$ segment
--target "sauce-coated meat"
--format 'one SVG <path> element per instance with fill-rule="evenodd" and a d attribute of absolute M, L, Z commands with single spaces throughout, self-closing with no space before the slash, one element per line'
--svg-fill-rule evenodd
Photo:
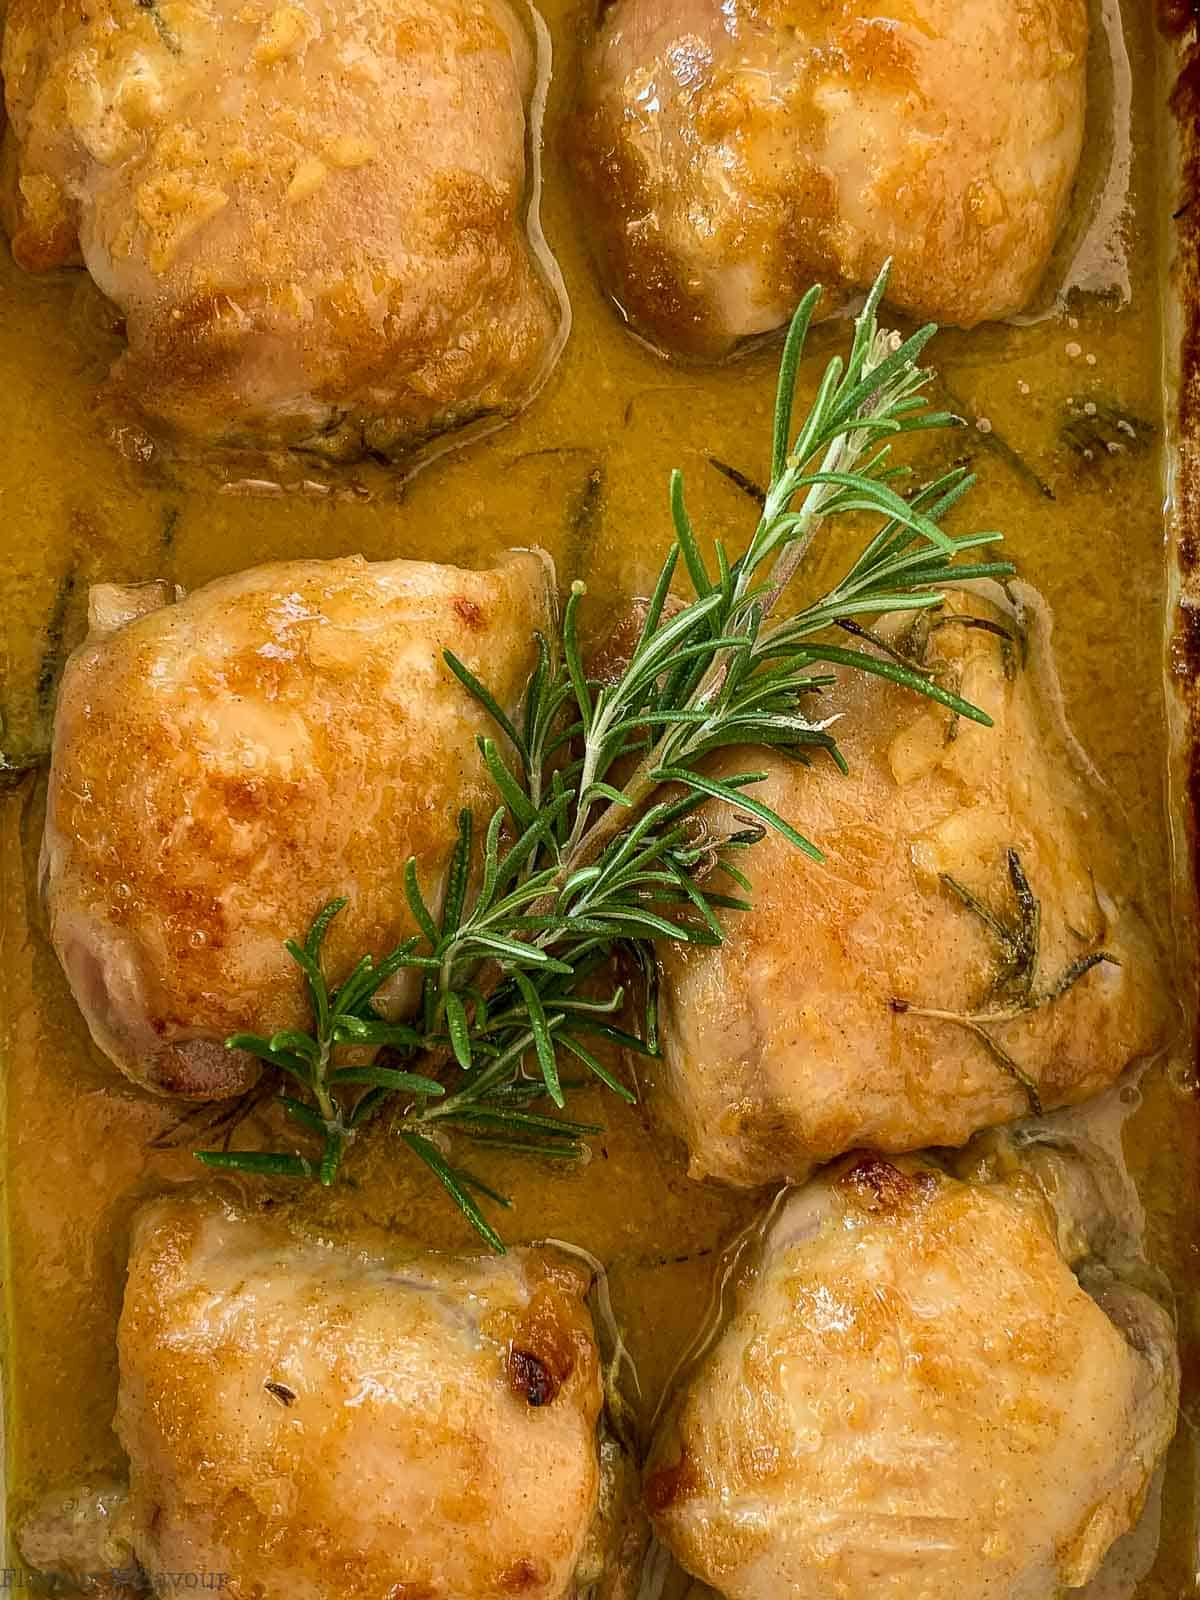
<path fill-rule="evenodd" d="M 199 0 L 16 0 L 7 10 L 2 62 L 9 119 L 0 185 L 14 256 L 31 271 L 81 260 L 126 319 L 129 348 L 113 370 L 109 396 L 114 412 L 191 449 L 295 447 L 328 459 L 406 455 L 448 428 L 521 408 L 553 364 L 565 332 L 565 301 L 535 221 L 526 229 L 535 53 L 524 23 L 505 0 Z"/>
<path fill-rule="evenodd" d="M 691 355 L 723 355 L 741 338 L 778 328 L 813 282 L 821 281 L 836 299 L 869 286 L 887 258 L 893 259 L 890 299 L 910 314 L 965 326 L 1019 312 L 1035 293 L 1063 219 L 1083 142 L 1087 33 L 1086 0 L 617 0 L 606 11 L 585 63 L 573 147 L 606 284 L 635 327 L 661 347 Z"/>
<path fill-rule="evenodd" d="M 1024 636 L 1014 618 L 979 599 L 960 597 L 925 631 L 893 640 L 943 685 L 991 715 L 990 729 L 877 678 L 851 673 L 807 709 L 809 717 L 830 717 L 850 774 L 818 753 L 809 767 L 741 749 L 722 758 L 721 772 L 769 771 L 753 791 L 817 843 L 827 858 L 819 864 L 773 833 L 744 858 L 753 888 L 751 910 L 728 913 L 723 946 L 663 948 L 664 1064 L 658 1071 L 658 1105 L 689 1146 L 691 1173 L 751 1187 L 779 1179 L 802 1180 L 817 1165 L 857 1146 L 899 1151 L 965 1143 L 979 1128 L 1090 1097 L 1164 1042 L 1168 1024 L 1156 951 L 1127 888 L 1130 876 L 1118 825 L 1055 709 L 1048 649 L 1032 609 Z M 743 827 L 726 806 L 706 813 L 714 840 Z M 919 1010 L 985 1019 L 979 1027 Z"/>
<path fill-rule="evenodd" d="M 96 1042 L 132 1079 L 160 1092 L 204 1100 L 234 1094 L 252 1082 L 258 1066 L 250 1054 L 227 1052 L 222 1041 L 235 1030 L 270 1034 L 306 1022 L 303 976 L 281 943 L 304 932 L 327 901 L 348 898 L 325 943 L 330 977 L 336 983 L 362 954 L 382 955 L 416 930 L 403 885 L 405 861 L 413 856 L 427 901 L 439 907 L 461 807 L 492 811 L 493 789 L 475 739 L 498 730 L 449 670 L 441 654 L 448 647 L 510 707 L 519 699 L 535 657 L 534 630 L 551 626 L 552 578 L 545 557 L 526 551 L 483 573 L 408 561 L 369 563 L 361 558 L 270 564 L 208 584 L 183 600 L 136 615 L 146 593 L 99 589 L 92 594 L 93 631 L 67 665 L 59 693 L 43 858 L 52 939 Z M 403 1010 L 412 988 L 402 973 L 380 992 L 377 1007 L 392 1018 Z"/>
<path fill-rule="evenodd" d="M 1092 1298 L 1055 1242 L 1055 1220 L 1038 1185 L 1023 1172 L 993 1184 L 965 1184 L 908 1157 L 893 1162 L 868 1154 L 789 1196 L 770 1224 L 759 1258 L 741 1279 L 731 1320 L 682 1388 L 656 1440 L 647 1476 L 647 1503 L 660 1535 L 685 1567 L 733 1600 L 1038 1600 L 1089 1581 L 1112 1542 L 1135 1523 L 1152 1474 L 1174 1431 L 1179 1371 L 1169 1318 L 1143 1294 L 1103 1280 Z"/>

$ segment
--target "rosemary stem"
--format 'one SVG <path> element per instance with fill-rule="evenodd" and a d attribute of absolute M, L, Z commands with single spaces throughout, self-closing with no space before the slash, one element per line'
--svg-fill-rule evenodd
<path fill-rule="evenodd" d="M 611 801 L 584 834 L 563 864 L 556 881 L 559 887 L 576 871 L 594 861 L 609 842 L 628 826 L 658 786 L 652 775 L 664 764 L 664 754 L 669 747 L 670 735 L 663 735 L 641 760 L 623 787 L 628 806 Z M 820 513 L 825 485 L 814 485 L 800 514 L 805 518 L 799 539 L 781 554 L 780 561 L 788 560 L 789 566 L 775 570 L 781 574 L 760 602 L 761 617 L 764 621 L 779 600 L 808 551 L 824 520 Z M 691 698 L 690 705 L 703 708 L 719 690 L 733 654 L 731 647 L 720 653 Z M 779 496 L 779 508 L 785 508 L 793 489 Z M 778 515 L 777 511 L 764 514 L 763 527 L 769 515 Z M 794 483 L 793 475 L 783 484 Z"/>
<path fill-rule="evenodd" d="M 996 1026 L 1015 1021 L 1039 1008 L 1036 1002 L 1024 1003 L 993 1012 L 975 1013 L 959 1012 L 947 1009 L 922 1007 L 901 999 L 895 1007 L 908 1016 L 933 1020 L 970 1024 L 977 1027 Z"/>
<path fill-rule="evenodd" d="M 724 913 L 750 904 L 709 884 L 717 867 L 748 897 L 752 884 L 731 859 L 772 829 L 819 862 L 820 848 L 748 789 L 763 771 L 713 769 L 715 752 L 747 749 L 806 758 L 820 748 L 848 771 L 827 720 L 806 717 L 806 699 L 834 681 L 830 667 L 873 673 L 986 724 L 986 716 L 865 630 L 877 650 L 863 653 L 810 638 L 842 621 L 934 606 L 955 576 L 1005 575 L 1008 564 L 977 559 L 998 533 L 950 535 L 938 523 L 971 484 L 965 471 L 946 472 L 905 501 L 892 485 L 903 472 L 886 441 L 919 428 L 947 427 L 953 419 L 927 412 L 921 392 L 929 377 L 916 363 L 933 327 L 901 339 L 876 325 L 886 268 L 858 317 L 848 356 L 830 359 L 800 426 L 792 431 L 796 374 L 819 289 L 803 297 L 785 343 L 774 415 L 770 479 L 754 535 L 736 560 L 715 540 L 716 573 L 689 518 L 681 473 L 672 475 L 670 501 L 676 541 L 655 583 L 636 642 L 615 678 L 589 680 L 576 621 L 585 586 L 575 582 L 551 638 L 541 638 L 517 721 L 469 667 L 446 650 L 445 663 L 509 741 L 478 740 L 497 798 L 481 846 L 471 810 L 459 813 L 459 841 L 439 904 L 424 899 L 414 858 L 404 868 L 404 891 L 419 931 L 382 959 L 364 955 L 332 990 L 321 961 L 322 940 L 345 898 L 321 908 L 304 941 L 285 945 L 306 976 L 313 1020 L 307 1032 L 230 1036 L 229 1048 L 246 1049 L 304 1084 L 304 1099 L 283 1095 L 283 1110 L 307 1135 L 325 1142 L 319 1165 L 292 1151 L 199 1151 L 206 1164 L 333 1183 L 354 1132 L 389 1105 L 391 1132 L 428 1169 L 491 1248 L 504 1250 L 476 1197 L 509 1203 L 464 1167 L 442 1134 L 534 1157 L 575 1158 L 591 1125 L 530 1109 L 544 1096 L 562 1113 L 571 1083 L 559 1073 L 568 1056 L 619 1097 L 631 1098 L 592 1040 L 659 1053 L 654 947 L 661 941 L 711 947 L 725 938 Z M 1037 908 L 1013 854 L 1009 873 L 1022 910 L 1018 932 L 992 918 L 1012 961 L 1032 951 L 1029 984 L 993 994 L 985 1020 L 999 1024 L 1001 1007 L 1052 1002 L 1106 955 L 1096 952 L 1075 962 L 1044 992 L 1036 987 Z M 830 523 L 865 512 L 879 521 L 834 583 L 797 614 L 765 627 Z M 643 981 L 644 1019 L 619 1025 L 625 992 L 609 969 L 599 1002 L 579 995 L 618 951 L 634 961 Z M 391 1021 L 375 1001 L 387 979 L 405 967 L 422 975 L 421 1015 L 413 1024 Z M 1038 1107 L 1036 1086 L 977 1019 L 921 1012 L 967 1025 Z M 374 1065 L 334 1071 L 340 1049 L 373 1046 L 386 1052 Z M 716 799 L 735 812 L 736 826 L 708 826 L 696 812 Z M 695 598 L 668 606 L 674 580 L 686 574 Z M 510 745 L 521 759 L 517 771 L 505 759 Z M 975 898 L 949 884 L 970 909 Z"/>
<path fill-rule="evenodd" d="M 802 507 L 799 535 L 781 551 L 775 563 L 766 593 L 760 602 L 764 619 L 774 608 L 803 563 L 822 524 L 821 508 L 830 491 L 826 484 L 818 484 L 811 488 Z M 831 444 L 822 463 L 821 472 L 851 471 L 857 453 L 844 449 L 848 441 L 840 437 Z"/>
<path fill-rule="evenodd" d="M 331 1049 L 329 1041 L 321 1041 L 320 1054 L 312 1074 L 314 1096 L 322 1119 L 331 1130 L 340 1130 L 340 1118 L 335 1108 L 327 1086 L 326 1077 L 330 1063 Z"/>
<path fill-rule="evenodd" d="M 553 903 L 554 896 L 576 871 L 593 863 L 611 840 L 628 827 L 657 787 L 653 775 L 661 760 L 662 739 L 641 760 L 622 789 L 629 803 L 625 806 L 611 800 L 565 858 L 555 877 L 555 890 L 547 894 L 538 904 L 543 910 Z"/>

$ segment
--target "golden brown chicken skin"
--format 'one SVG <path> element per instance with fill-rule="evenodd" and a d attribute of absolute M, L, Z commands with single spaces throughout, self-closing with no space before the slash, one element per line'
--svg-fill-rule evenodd
<path fill-rule="evenodd" d="M 0 186 L 14 256 L 32 272 L 80 260 L 125 316 L 129 347 L 111 374 L 112 409 L 191 449 L 295 447 L 337 460 L 374 452 L 400 458 L 449 428 L 520 409 L 545 376 L 565 336 L 566 300 L 535 223 L 526 229 L 536 54 L 525 23 L 507 0 L 162 0 L 12 0 L 4 33 L 3 66 L 8 113 Z"/>
<path fill-rule="evenodd" d="M 283 949 L 332 898 L 348 899 L 329 932 L 324 955 L 335 983 L 363 953 L 382 954 L 416 931 L 402 881 L 410 855 L 430 905 L 439 906 L 461 807 L 493 810 L 493 791 L 475 740 L 498 731 L 444 664 L 448 647 L 508 706 L 516 707 L 535 659 L 534 631 L 549 628 L 554 601 L 548 560 L 526 551 L 483 573 L 408 561 L 369 563 L 361 558 L 272 564 L 211 583 L 177 604 L 163 605 L 159 585 L 144 591 L 93 590 L 93 631 L 65 668 L 57 708 L 42 866 L 53 943 L 96 1043 L 128 1076 L 157 1092 L 207 1100 L 237 1093 L 255 1078 L 254 1058 L 224 1050 L 224 1038 L 243 1029 L 264 1034 L 303 1023 L 307 1015 L 301 972 Z M 377 997 L 380 1010 L 394 1017 L 405 1008 L 411 989 L 403 974 Z"/>
<path fill-rule="evenodd" d="M 1085 0 L 614 0 L 585 58 L 572 146 L 603 278 L 634 327 L 657 345 L 685 355 L 721 356 L 743 338 L 780 327 L 813 282 L 824 283 L 834 302 L 868 286 L 891 257 L 890 301 L 914 315 L 965 326 L 1019 312 L 1038 288 L 1064 216 L 1082 146 L 1088 25 Z"/>
<path fill-rule="evenodd" d="M 686 1569 L 732 1600 L 1040 1600 L 1088 1582 L 1114 1540 L 1136 1523 L 1151 1476 L 1174 1432 L 1179 1370 L 1169 1319 L 1146 1295 L 1102 1279 L 1093 1299 L 1056 1244 L 1056 1222 L 1039 1188 L 1025 1173 L 991 1184 L 964 1184 L 912 1158 L 864 1157 L 786 1197 L 771 1222 L 756 1260 L 742 1271 L 730 1320 L 710 1351 L 690 1373 L 658 1433 L 647 1472 L 646 1496 L 658 1533 Z"/>
<path fill-rule="evenodd" d="M 991 716 L 989 729 L 877 678 L 849 673 L 808 714 L 832 717 L 849 776 L 821 756 L 809 768 L 743 750 L 723 758 L 721 772 L 769 771 L 753 792 L 819 845 L 827 859 L 818 864 L 774 833 L 755 846 L 744 864 L 752 883 L 752 909 L 725 915 L 726 941 L 720 948 L 665 946 L 661 955 L 664 1059 L 652 1086 L 660 1115 L 688 1144 L 691 1173 L 747 1187 L 806 1177 L 815 1166 L 863 1145 L 893 1152 L 964 1143 L 981 1128 L 1089 1098 L 1162 1044 L 1168 1024 L 1156 950 L 1127 887 L 1131 879 L 1117 822 L 1054 709 L 1047 641 L 1032 609 L 1022 636 L 1016 618 L 979 598 L 957 597 L 929 631 L 895 640 L 942 683 Z M 714 807 L 706 816 L 714 839 L 738 830 L 737 815 Z"/>
<path fill-rule="evenodd" d="M 585 1297 L 589 1275 L 573 1263 L 533 1249 L 481 1259 L 404 1252 L 384 1246 L 309 1238 L 218 1198 L 187 1197 L 151 1203 L 136 1221 L 119 1335 L 120 1379 L 116 1429 L 131 1465 L 124 1533 L 134 1557 L 149 1574 L 200 1571 L 228 1574 L 222 1592 L 237 1600 L 566 1600 L 597 1505 L 600 1367 Z"/>

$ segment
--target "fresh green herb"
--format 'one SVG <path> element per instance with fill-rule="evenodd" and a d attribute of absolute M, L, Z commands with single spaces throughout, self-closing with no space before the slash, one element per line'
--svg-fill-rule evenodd
<path fill-rule="evenodd" d="M 500 802 L 479 840 L 471 813 L 463 812 L 441 911 L 428 904 L 411 861 L 403 883 L 418 934 L 379 961 L 365 955 L 337 988 L 330 986 L 321 963 L 322 942 L 341 901 L 322 911 L 304 944 L 287 946 L 309 981 L 311 1031 L 231 1038 L 229 1046 L 258 1054 L 291 1081 L 282 1104 L 314 1152 L 270 1157 L 268 1170 L 332 1182 L 352 1141 L 386 1107 L 396 1139 L 428 1166 L 489 1245 L 503 1248 L 480 1203 L 504 1199 L 449 1157 L 461 1141 L 552 1160 L 575 1158 L 593 1127 L 564 1117 L 571 1070 L 632 1098 L 596 1052 L 606 1044 L 657 1054 L 654 947 L 660 940 L 714 946 L 723 939 L 719 912 L 745 909 L 749 884 L 736 862 L 770 827 L 820 862 L 820 848 L 750 792 L 766 774 L 752 768 L 718 779 L 708 758 L 729 747 L 762 748 L 805 762 L 822 756 L 846 771 L 831 720 L 818 715 L 832 666 L 876 674 L 987 725 L 986 715 L 867 635 L 856 649 L 833 640 L 835 624 L 938 607 L 949 585 L 1011 573 L 1010 564 L 985 558 L 998 533 L 947 534 L 941 522 L 974 481 L 957 469 L 903 497 L 891 442 L 902 434 L 954 425 L 950 415 L 929 413 L 922 393 L 930 377 L 916 365 L 934 327 L 904 339 L 876 327 L 887 273 L 876 284 L 857 322 L 849 356 L 830 361 L 798 429 L 791 420 L 797 370 L 820 291 L 810 291 L 796 313 L 783 349 L 767 489 L 759 522 L 745 552 L 734 561 L 718 541 L 712 565 L 691 525 L 679 473 L 670 482 L 674 545 L 660 573 L 627 663 L 613 683 L 588 677 L 578 626 L 585 585 L 573 583 L 555 639 L 538 638 L 538 660 L 515 721 L 459 659 L 446 652 L 446 664 L 497 724 L 498 737 L 478 741 Z M 776 622 L 770 619 L 821 533 L 863 515 L 876 523 L 834 587 Z M 406 968 L 422 974 L 421 1004 L 403 1025 L 385 1021 L 373 1005 L 384 983 Z M 643 975 L 644 1001 L 637 1033 L 618 1027 L 626 996 L 614 973 L 618 956 Z M 200 1154 L 209 1165 L 265 1170 L 257 1153 L 222 1150 Z M 696 814 L 712 798 L 729 804 L 735 821 L 717 837 Z M 694 597 L 683 607 L 668 602 L 675 577 L 686 577 Z M 354 1065 L 354 1052 L 382 1051 L 377 1065 Z"/>
<path fill-rule="evenodd" d="M 1011 920 L 995 912 L 965 886 L 948 874 L 941 874 L 942 885 L 985 926 L 998 945 L 1001 958 L 982 1008 L 971 1013 L 921 1007 L 902 999 L 892 1000 L 892 1008 L 902 1014 L 955 1023 L 971 1032 L 1004 1071 L 1024 1089 L 1032 1115 L 1040 1116 L 1043 1109 L 1037 1080 L 1021 1067 L 997 1036 L 995 1029 L 1056 1002 L 1092 969 L 1102 964 L 1119 965 L 1116 957 L 1101 949 L 1078 958 L 1048 983 L 1041 979 L 1041 904 L 1029 884 L 1016 849 L 1006 851 L 1006 864 L 1016 914 Z"/>

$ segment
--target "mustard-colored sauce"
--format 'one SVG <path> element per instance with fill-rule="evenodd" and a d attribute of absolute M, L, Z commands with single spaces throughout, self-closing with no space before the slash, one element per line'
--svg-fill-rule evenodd
<path fill-rule="evenodd" d="M 262 560 L 358 553 L 482 564 L 505 546 L 539 544 L 554 554 L 562 583 L 585 576 L 599 622 L 623 596 L 644 592 L 669 542 L 666 486 L 671 467 L 684 468 L 695 523 L 738 549 L 755 521 L 751 501 L 707 463 L 712 454 L 760 481 L 765 474 L 777 349 L 767 347 L 718 370 L 671 367 L 633 340 L 596 290 L 560 149 L 580 26 L 569 0 L 543 0 L 556 48 L 545 156 L 544 231 L 564 270 L 574 309 L 573 335 L 551 383 L 518 423 L 440 460 L 403 486 L 376 472 L 365 488 L 259 497 L 230 493 L 194 467 L 132 465 L 113 452 L 92 412 L 92 392 L 118 347 L 96 293 L 81 273 L 33 281 L 0 256 L 0 369 L 6 397 L 0 476 L 4 750 L 16 761 L 45 750 L 56 659 L 80 637 L 88 583 L 166 577 L 189 588 Z M 1109 244 L 1130 296 L 1083 294 L 1032 325 L 941 334 L 931 349 L 951 403 L 972 425 L 937 448 L 971 460 L 982 476 L 967 515 L 975 525 L 1003 528 L 1009 552 L 1050 603 L 1067 715 L 1127 816 L 1145 898 L 1167 950 L 1190 950 L 1191 930 L 1172 930 L 1163 643 L 1166 584 L 1161 479 L 1160 279 L 1153 30 L 1141 0 L 1125 0 L 1124 37 L 1133 88 L 1128 212 Z M 34 776 L 3 800 L 3 883 L 8 1465 L 15 1522 L 43 1490 L 122 1468 L 111 1425 L 116 1384 L 115 1341 L 128 1217 L 147 1193 L 200 1175 L 185 1140 L 175 1149 L 149 1149 L 180 1113 L 127 1087 L 93 1048 L 44 934 L 35 884 L 43 785 Z M 763 1199 L 695 1185 L 641 1111 L 590 1091 L 578 1099 L 579 1115 L 607 1123 L 588 1164 L 574 1171 L 475 1157 L 475 1166 L 514 1197 L 501 1223 L 510 1239 L 560 1236 L 595 1252 L 608 1266 L 614 1309 L 639 1372 L 647 1413 L 704 1315 L 721 1247 L 757 1212 Z M 1150 1070 L 1125 1140 L 1148 1216 L 1148 1252 L 1179 1290 L 1187 1419 L 1197 1394 L 1197 1113 L 1190 1082 L 1191 1019 L 1182 1008 L 1174 1058 Z M 363 1216 L 433 1246 L 470 1246 L 473 1236 L 423 1169 L 380 1137 L 356 1151 L 341 1189 L 303 1197 L 313 1216 L 331 1227 Z M 1160 1558 L 1139 1595 L 1174 1600 L 1193 1582 L 1196 1451 L 1185 1419 L 1167 1473 Z M 1084 461 L 1059 434 L 1070 401 L 1081 412 L 1088 402 L 1156 423 L 1155 441 Z M 1122 96 L 1109 81 L 1099 32 L 1088 170 L 1106 169 L 1106 123 Z M 818 329 L 800 383 L 802 396 L 847 328 L 840 322 Z"/>

